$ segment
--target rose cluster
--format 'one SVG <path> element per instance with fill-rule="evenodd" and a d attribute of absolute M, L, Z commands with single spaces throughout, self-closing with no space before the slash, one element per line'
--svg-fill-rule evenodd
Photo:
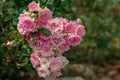
<path fill-rule="evenodd" d="M 30 59 L 34 68 L 35 68 L 38 73 L 39 76 L 45 78 L 49 80 L 54 80 L 56 77 L 61 75 L 60 70 L 65 67 L 68 63 L 68 60 L 64 57 L 62 55 L 64 52 L 69 50 L 70 48 L 70 46 L 76 46 L 80 44 L 83 40 L 83 36 L 85 35 L 85 30 L 80 19 L 78 19 L 75 21 L 70 21 L 64 18 L 52 18 L 52 11 L 46 7 L 43 9 L 35 2 L 31 2 L 28 6 L 29 10 L 28 11 L 24 11 L 19 17 L 19 21 L 17 27 L 17 28 L 20 33 L 20 34 L 25 36 L 28 43 L 32 50 L 31 58 Z"/>

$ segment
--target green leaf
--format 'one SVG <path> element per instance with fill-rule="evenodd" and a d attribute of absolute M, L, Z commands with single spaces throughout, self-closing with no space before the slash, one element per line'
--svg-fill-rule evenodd
<path fill-rule="evenodd" d="M 13 20 L 13 25 L 15 25 L 16 26 L 18 22 L 18 20 L 19 19 L 15 18 Z"/>
<path fill-rule="evenodd" d="M 4 22 L 6 22 L 14 18 L 13 17 L 13 16 L 10 15 L 10 16 L 5 17 Z"/>
<path fill-rule="evenodd" d="M 47 3 L 45 4 L 52 5 L 54 4 L 54 0 L 47 0 Z"/>
<path fill-rule="evenodd" d="M 39 32 L 47 35 L 51 35 L 51 33 L 47 28 L 43 28 L 43 26 L 39 31 Z"/>

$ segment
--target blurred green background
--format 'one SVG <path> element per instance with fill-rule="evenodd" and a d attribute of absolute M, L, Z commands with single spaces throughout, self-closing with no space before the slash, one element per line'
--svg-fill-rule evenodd
<path fill-rule="evenodd" d="M 84 40 L 79 46 L 73 47 L 67 52 L 63 54 L 70 60 L 70 64 L 78 64 L 83 63 L 99 65 L 101 66 L 105 64 L 112 64 L 116 65 L 120 63 L 120 0 L 35 0 L 36 2 L 40 2 L 41 7 L 45 7 L 45 6 L 49 8 L 53 11 L 53 17 L 62 17 L 66 18 L 70 20 L 75 20 L 78 18 L 80 18 L 85 26 L 86 32 L 86 36 L 85 34 Z M 19 14 L 23 12 L 22 11 L 26 9 L 28 4 L 34 0 L 0 0 L 0 80 L 13 80 L 11 79 L 19 80 L 23 79 L 27 76 L 29 77 L 33 77 L 37 75 L 34 69 L 32 68 L 31 63 L 29 58 L 31 53 L 31 50 L 28 46 L 23 36 L 21 36 L 17 30 L 17 26 Z M 13 48 L 7 48 L 6 45 L 7 41 L 13 41 L 14 39 L 14 43 L 12 47 Z"/>

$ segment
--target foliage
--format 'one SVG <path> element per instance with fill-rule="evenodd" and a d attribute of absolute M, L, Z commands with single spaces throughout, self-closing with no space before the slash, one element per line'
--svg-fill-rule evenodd
<path fill-rule="evenodd" d="M 93 63 L 101 65 L 107 64 L 119 64 L 120 54 L 119 55 L 120 49 L 120 22 L 119 24 L 120 18 L 120 1 L 116 0 L 109 0 L 111 1 L 103 0 L 73 0 L 74 4 L 76 7 L 77 17 L 78 17 L 83 20 L 83 24 L 85 24 L 86 30 L 86 35 L 84 40 L 82 44 L 79 46 L 75 48 L 74 48 L 69 52 L 71 56 L 69 57 L 68 58 L 75 62 L 77 63 L 83 62 Z M 68 56 L 68 54 L 65 55 Z M 77 62 L 76 61 L 77 58 Z"/>
<path fill-rule="evenodd" d="M 70 63 L 90 62 L 100 64 L 102 64 L 106 62 L 113 64 L 117 64 L 119 62 L 120 56 L 119 52 L 120 52 L 120 24 L 120 1 L 118 0 L 68 0 L 35 0 L 36 2 L 40 2 L 41 6 L 44 7 L 46 6 L 52 10 L 53 12 L 54 17 L 58 17 L 62 16 L 68 19 L 74 19 L 78 18 L 82 19 L 84 26 L 85 24 L 86 31 L 86 35 L 83 43 L 79 46 L 72 48 L 70 51 L 66 52 L 65 56 L 72 62 Z M 6 80 L 7 78 L 11 80 L 13 79 L 20 80 L 26 76 L 32 75 L 30 76 L 32 77 L 36 75 L 33 68 L 32 69 L 31 63 L 29 59 L 31 53 L 31 49 L 27 46 L 26 42 L 22 36 L 18 33 L 17 28 L 18 17 L 21 12 L 25 9 L 29 3 L 33 1 L 34 0 L 0 0 L 0 80 Z M 7 48 L 6 45 L 7 41 L 13 41 L 14 39 L 14 43 L 11 48 Z"/>

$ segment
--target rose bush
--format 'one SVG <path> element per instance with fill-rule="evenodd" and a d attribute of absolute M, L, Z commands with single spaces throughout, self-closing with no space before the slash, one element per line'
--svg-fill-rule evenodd
<path fill-rule="evenodd" d="M 34 0 L 33 3 L 32 1 L 28 6 L 29 10 L 28 11 L 24 11 L 21 15 L 20 13 L 19 21 L 17 27 L 17 28 L 20 33 L 20 34 L 25 35 L 27 41 L 32 50 L 31 58 L 30 59 L 34 68 L 35 68 L 39 76 L 44 78 L 47 80 L 56 80 L 54 79 L 59 76 L 55 73 L 58 72 L 60 73 L 60 70 L 65 67 L 68 63 L 68 60 L 64 57 L 62 56 L 62 52 L 63 54 L 65 50 L 66 51 L 70 49 L 70 46 L 75 46 L 79 45 L 82 41 L 83 36 L 84 38 L 85 33 L 85 29 L 80 19 L 78 19 L 75 21 L 70 21 L 64 18 L 52 18 L 52 11 L 50 10 L 46 7 L 43 9 L 40 7 L 39 6 L 40 3 L 37 4 Z M 43 33 L 44 29 L 46 31 Z M 53 74 L 54 74 L 54 76 L 50 76 Z M 33 16 L 33 15 L 37 15 L 38 16 Z M 36 13 L 34 12 L 35 10 L 36 12 Z M 34 36 L 31 35 L 34 34 Z M 49 78 L 53 77 L 52 78 L 52 79 Z"/>

